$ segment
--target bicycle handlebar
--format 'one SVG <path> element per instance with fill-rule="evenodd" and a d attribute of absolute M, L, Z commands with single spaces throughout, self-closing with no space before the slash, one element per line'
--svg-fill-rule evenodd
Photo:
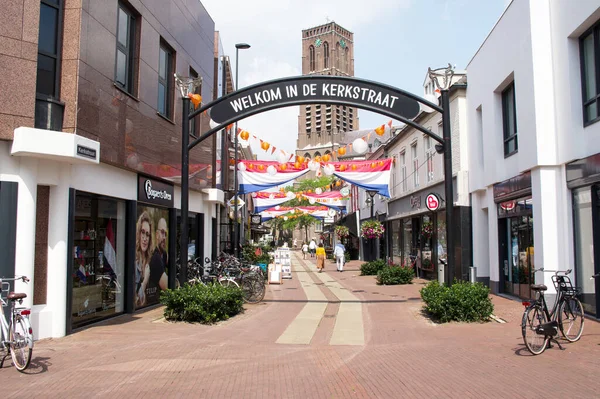
<path fill-rule="evenodd" d="M 27 283 L 31 280 L 25 276 L 16 276 L 13 278 L 3 278 L 5 277 L 0 278 L 0 282 L 5 281 L 14 281 L 21 280 L 26 283 Z"/>
<path fill-rule="evenodd" d="M 534 269 L 533 272 L 539 272 L 537 271 L 546 272 L 551 272 L 556 274 L 563 273 L 566 275 L 570 274 L 572 271 L 572 269 L 564 270 L 547 270 L 543 268 L 538 268 L 540 269 Z"/>

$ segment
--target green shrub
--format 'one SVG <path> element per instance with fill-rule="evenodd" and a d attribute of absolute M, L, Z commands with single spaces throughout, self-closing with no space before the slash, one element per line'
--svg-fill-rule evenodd
<path fill-rule="evenodd" d="M 173 290 L 166 290 L 161 293 L 160 300 L 166 307 L 164 315 L 167 320 L 192 322 L 198 322 L 208 324 L 227 319 L 243 311 L 243 293 L 241 289 L 237 287 L 224 287 L 219 284 L 213 284 L 205 285 L 199 284 L 192 286 L 186 284 L 181 288 Z"/>
<path fill-rule="evenodd" d="M 446 286 L 442 286 L 436 281 L 432 281 L 425 287 L 420 290 L 421 297 L 425 303 L 425 310 L 435 318 L 443 323 L 451 321 L 468 322 L 475 322 L 488 321 L 494 309 L 493 305 L 489 296 L 489 288 L 480 283 L 461 282 L 457 281 L 450 287 Z"/>
<path fill-rule="evenodd" d="M 383 259 L 380 259 L 365 263 L 361 265 L 361 275 L 377 275 L 377 273 L 385 267 L 386 267 L 386 263 Z"/>
<path fill-rule="evenodd" d="M 377 284 L 384 285 L 411 284 L 414 277 L 415 277 L 414 270 L 410 267 L 405 267 L 394 265 L 389 266 L 391 267 L 385 267 L 377 273 Z"/>
<path fill-rule="evenodd" d="M 242 247 L 242 251 L 241 255 L 242 259 L 251 264 L 255 265 L 261 263 L 268 264 L 272 263 L 272 259 L 268 253 L 271 251 L 271 247 L 266 245 L 260 245 L 256 246 L 247 244 Z M 256 252 L 259 247 L 262 253 L 261 255 L 256 255 Z"/>

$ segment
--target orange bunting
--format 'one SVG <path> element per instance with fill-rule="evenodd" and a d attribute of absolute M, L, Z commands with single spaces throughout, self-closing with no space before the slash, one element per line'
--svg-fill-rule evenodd
<path fill-rule="evenodd" d="M 294 165 L 294 166 L 296 169 L 300 169 L 301 167 L 301 162 L 297 161 L 296 161 Z"/>
<path fill-rule="evenodd" d="M 352 163 L 351 168 L 353 171 L 357 169 L 357 165 L 353 164 Z"/>
<path fill-rule="evenodd" d="M 199 104 L 202 102 L 202 98 L 199 94 L 195 94 L 189 93 L 188 96 L 193 104 L 194 105 L 194 109 L 198 108 Z"/>
<path fill-rule="evenodd" d="M 281 164 L 280 166 L 280 170 L 286 170 L 287 168 L 287 164 Z"/>
<path fill-rule="evenodd" d="M 276 147 L 274 146 L 272 146 L 271 155 L 273 155 L 276 150 Z M 267 148 L 264 150 L 268 149 L 268 145 L 267 143 Z"/>
<path fill-rule="evenodd" d="M 258 164 L 258 169 L 262 171 L 263 169 L 264 171 L 264 165 L 260 164 L 259 166 Z"/>
<path fill-rule="evenodd" d="M 383 136 L 385 132 L 385 125 L 382 125 L 376 128 L 375 129 L 376 134 L 380 136 Z"/>
<path fill-rule="evenodd" d="M 304 163 L 305 159 L 303 156 L 297 156 L 296 159 L 297 162 L 300 163 Z"/>
<path fill-rule="evenodd" d="M 340 171 L 342 171 L 342 172 L 347 170 L 347 166 L 345 164 L 341 164 L 343 165 L 340 165 Z"/>
<path fill-rule="evenodd" d="M 330 159 L 331 158 L 329 154 L 324 154 L 322 157 L 323 162 L 328 162 Z"/>
<path fill-rule="evenodd" d="M 384 166 L 384 162 L 383 161 L 379 161 L 378 164 L 379 168 L 380 167 Z"/>
<path fill-rule="evenodd" d="M 316 156 L 314 159 L 315 162 L 319 162 L 321 161 L 321 157 L 320 156 Z"/>
<path fill-rule="evenodd" d="M 373 168 L 375 168 L 377 166 L 376 163 L 372 162 L 374 163 L 371 163 L 370 167 Z"/>
<path fill-rule="evenodd" d="M 341 181 L 339 180 L 337 180 L 335 184 L 337 186 L 335 187 L 340 187 L 341 185 Z"/>
<path fill-rule="evenodd" d="M 266 151 L 269 149 L 270 145 L 268 142 L 264 141 L 261 140 L 261 148 Z"/>
<path fill-rule="evenodd" d="M 342 156 L 346 154 L 346 147 L 341 147 L 336 151 L 338 151 L 338 155 L 341 156 Z"/>
<path fill-rule="evenodd" d="M 248 132 L 244 130 L 240 133 L 240 138 L 243 140 L 248 140 L 249 138 L 249 132 Z"/>

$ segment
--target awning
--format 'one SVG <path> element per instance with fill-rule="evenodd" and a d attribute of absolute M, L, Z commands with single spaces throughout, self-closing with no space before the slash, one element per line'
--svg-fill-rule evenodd
<path fill-rule="evenodd" d="M 16 156 L 27 156 L 48 159 L 76 164 L 99 163 L 100 155 L 100 143 L 96 141 L 71 133 L 25 127 L 20 127 L 14 130 L 14 136 L 11 151 L 11 155 Z"/>

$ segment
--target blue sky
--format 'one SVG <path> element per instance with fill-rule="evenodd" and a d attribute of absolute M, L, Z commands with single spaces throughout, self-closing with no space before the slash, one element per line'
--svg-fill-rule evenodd
<path fill-rule="evenodd" d="M 251 49 L 240 51 L 239 87 L 277 78 L 301 74 L 301 30 L 332 20 L 354 33 L 355 65 L 355 76 L 388 84 L 423 96 L 422 84 L 428 67 L 438 68 L 451 63 L 459 69 L 464 69 L 511 0 L 348 0 L 344 2 L 328 0 L 257 0 L 245 2 L 217 0 L 202 0 L 203 4 L 215 22 L 215 29 L 219 31 L 225 51 L 235 66 L 235 43 L 244 42 L 251 44 Z M 267 112 L 239 122 L 240 127 L 282 149 L 292 153 L 296 146 L 299 109 L 295 106 Z M 359 110 L 360 129 L 372 128 L 387 122 L 390 118 Z M 270 155 L 253 145 L 253 149 L 260 159 L 275 159 Z"/>

